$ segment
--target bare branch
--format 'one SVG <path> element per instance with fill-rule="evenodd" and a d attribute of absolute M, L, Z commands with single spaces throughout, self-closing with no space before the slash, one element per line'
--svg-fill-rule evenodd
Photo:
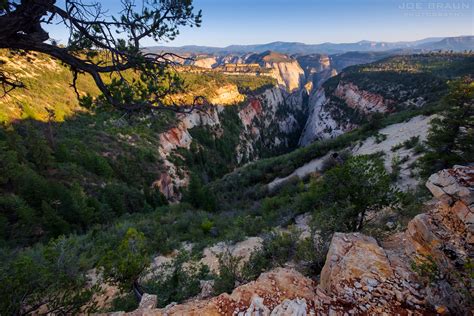
<path fill-rule="evenodd" d="M 90 74 L 103 95 L 103 100 L 117 108 L 129 111 L 137 109 L 162 109 L 178 111 L 178 105 L 169 106 L 163 105 L 163 99 L 168 95 L 182 91 L 182 81 L 170 73 L 178 55 L 167 53 L 158 54 L 143 51 L 140 46 L 141 39 L 150 38 L 159 41 L 173 40 L 179 33 L 179 26 L 199 26 L 201 22 L 201 12 L 195 13 L 191 0 L 143 0 L 139 6 L 132 0 L 122 0 L 122 10 L 118 16 L 110 15 L 102 7 L 100 2 L 88 3 L 81 0 L 65 0 L 63 6 L 56 5 L 56 0 L 7 0 L 8 5 L 0 14 L 0 48 L 17 49 L 27 51 L 34 51 L 47 54 L 69 65 L 73 73 L 72 86 L 79 97 L 76 85 L 78 73 Z M 71 31 L 67 47 L 61 47 L 46 43 L 49 37 L 42 24 L 51 24 L 57 18 Z M 0 83 L 4 88 L 4 92 L 10 91 L 8 87 L 22 87 L 17 82 L 0 75 Z M 112 80 L 112 84 L 106 84 L 102 78 L 102 74 L 107 74 Z M 128 70 L 137 74 L 130 79 L 122 73 Z M 187 108 L 197 107 L 195 102 Z"/>

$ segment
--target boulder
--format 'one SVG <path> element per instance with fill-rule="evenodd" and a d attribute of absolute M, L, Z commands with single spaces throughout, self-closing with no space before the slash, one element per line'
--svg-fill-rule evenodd
<path fill-rule="evenodd" d="M 145 293 L 144 293 L 139 304 L 139 309 L 144 310 L 148 310 L 156 308 L 157 301 L 157 297 L 156 295 L 152 295 Z"/>
<path fill-rule="evenodd" d="M 465 167 L 456 165 L 451 169 L 446 169 L 430 176 L 426 184 L 427 188 L 431 191 L 435 198 L 447 202 L 454 200 L 460 200 L 470 207 L 474 202 L 474 166 Z"/>
<path fill-rule="evenodd" d="M 200 316 L 204 315 L 208 316 L 221 315 L 290 315 L 295 316 L 306 315 L 307 309 L 309 310 L 317 298 L 315 285 L 312 280 L 291 269 L 282 268 L 278 268 L 262 274 L 257 280 L 241 286 L 235 289 L 230 295 L 225 293 L 211 299 L 201 300 L 194 300 L 181 304 L 173 304 L 162 309 L 146 309 L 140 308 L 130 313 L 117 313 L 114 315 L 132 315 L 136 316 L 141 315 L 181 315 Z"/>
<path fill-rule="evenodd" d="M 377 280 L 390 278 L 394 276 L 393 272 L 384 250 L 380 247 L 375 239 L 358 233 L 349 234 L 335 233 L 332 240 L 327 256 L 326 263 L 321 271 L 320 282 L 320 287 L 324 290 L 329 293 L 339 292 L 344 284 L 356 282 L 356 280 L 362 280 L 367 283 L 371 280 Z"/>

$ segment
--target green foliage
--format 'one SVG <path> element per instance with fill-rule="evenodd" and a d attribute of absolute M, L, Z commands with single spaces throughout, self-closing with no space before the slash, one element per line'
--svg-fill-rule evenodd
<path fill-rule="evenodd" d="M 231 293 L 234 288 L 236 283 L 242 280 L 240 268 L 242 259 L 242 257 L 236 257 L 232 255 L 228 250 L 218 255 L 219 270 L 217 275 L 214 279 L 214 284 L 213 288 L 214 292 L 214 295 L 218 295 L 222 293 Z"/>
<path fill-rule="evenodd" d="M 399 202 L 397 206 L 397 211 L 407 222 L 413 218 L 417 215 L 423 212 L 423 206 L 426 201 L 432 196 L 423 184 L 414 189 L 408 192 L 397 192 L 397 201 Z"/>
<path fill-rule="evenodd" d="M 99 291 L 98 286 L 86 287 L 86 272 L 81 266 L 82 262 L 80 259 L 84 246 L 82 239 L 69 239 L 63 237 L 51 241 L 45 246 L 39 246 L 22 251 L 16 256 L 9 253 L 1 253 L 0 280 L 0 310 L 6 314 L 28 314 L 36 312 L 45 304 L 49 313 L 58 314 L 63 314 L 83 312 L 94 312 L 97 308 L 93 304 L 84 309 L 85 304 L 89 302 L 93 295 Z"/>
<path fill-rule="evenodd" d="M 385 134 L 377 133 L 375 136 L 375 141 L 378 145 L 379 144 L 385 140 L 387 139 L 387 135 Z"/>
<path fill-rule="evenodd" d="M 133 293 L 129 293 L 124 295 L 118 296 L 116 297 L 112 300 L 111 305 L 108 311 L 112 312 L 121 311 L 127 312 L 131 312 L 138 308 L 139 304 L 134 294 Z"/>
<path fill-rule="evenodd" d="M 201 227 L 204 233 L 208 234 L 214 226 L 214 223 L 211 221 L 207 219 L 201 223 Z"/>
<path fill-rule="evenodd" d="M 153 271 L 153 276 L 145 282 L 143 286 L 147 293 L 158 295 L 158 300 L 157 307 L 161 308 L 173 302 L 180 303 L 189 298 L 195 296 L 201 292 L 200 281 L 206 279 L 209 273 L 208 267 L 191 260 L 189 253 L 182 251 L 170 262 L 164 264 Z"/>
<path fill-rule="evenodd" d="M 431 256 L 426 257 L 422 257 L 417 260 L 411 263 L 411 269 L 425 282 L 425 286 L 426 285 L 432 284 L 441 278 L 439 268 L 437 264 Z"/>
<path fill-rule="evenodd" d="M 331 235 L 324 231 L 321 231 L 316 234 L 311 234 L 311 236 L 298 242 L 295 255 L 295 259 L 299 264 L 300 269 L 303 274 L 310 276 L 319 275 L 326 261 L 326 255 L 328 251 L 331 240 Z"/>
<path fill-rule="evenodd" d="M 129 292 L 136 283 L 137 283 L 140 276 L 150 263 L 150 259 L 146 251 L 146 239 L 143 233 L 139 232 L 133 228 L 129 228 L 124 237 L 116 249 L 108 251 L 101 260 L 100 264 L 103 268 L 104 278 L 111 283 L 119 285 L 120 289 L 124 292 Z"/>
<path fill-rule="evenodd" d="M 428 148 L 424 156 L 421 158 L 422 174 L 426 177 L 439 170 L 451 167 L 455 164 L 465 164 L 474 161 L 474 81 L 470 78 L 465 78 L 450 83 L 450 93 L 443 99 L 444 109 L 441 118 L 436 118 L 431 121 L 431 126 L 426 144 Z"/>
<path fill-rule="evenodd" d="M 315 197 L 317 207 L 316 218 L 328 229 L 332 231 L 357 231 L 362 229 L 364 217 L 367 211 L 378 211 L 383 207 L 391 204 L 394 200 L 394 191 L 391 185 L 391 181 L 390 177 L 386 172 L 381 159 L 367 156 L 359 156 L 350 158 L 347 162 L 328 171 L 317 185 Z"/>
<path fill-rule="evenodd" d="M 453 279 L 457 281 L 457 284 L 455 285 L 456 289 L 462 296 L 464 300 L 469 307 L 471 307 L 474 305 L 473 301 L 474 297 L 473 293 L 474 287 L 472 280 L 474 279 L 474 261 L 469 257 L 463 264 L 461 269 L 452 271 L 451 272 Z"/>
<path fill-rule="evenodd" d="M 0 128 L 0 204 L 3 209 L 0 215 L 0 224 L 5 228 L 0 239 L 12 245 L 29 245 L 74 232 L 83 233 L 93 225 L 109 223 L 114 217 L 125 213 L 146 212 L 167 203 L 159 191 L 150 187 L 155 178 L 160 162 L 156 160 L 154 152 L 150 152 L 150 137 L 159 126 L 144 129 L 147 123 L 131 121 L 128 132 L 121 129 L 120 133 L 129 133 L 137 138 L 134 148 L 119 140 L 118 131 L 109 128 L 105 120 L 114 118 L 114 114 L 98 114 L 94 117 L 85 115 L 61 124 L 43 124 L 39 122 L 25 121 Z M 140 143 L 140 136 L 147 140 Z"/>
<path fill-rule="evenodd" d="M 242 275 L 245 280 L 250 281 L 255 279 L 263 272 L 275 267 L 283 266 L 287 262 L 295 258 L 298 246 L 298 237 L 299 235 L 297 230 L 291 230 L 287 232 L 280 233 L 276 232 L 272 232 L 264 237 L 263 243 L 260 249 L 252 253 L 248 262 L 246 262 L 242 269 Z"/>
<path fill-rule="evenodd" d="M 220 87 L 231 84 L 236 85 L 240 93 L 259 93 L 277 84 L 276 80 L 268 76 L 235 75 L 226 75 L 216 72 L 206 72 L 202 73 L 186 72 L 182 72 L 178 75 L 184 80 L 186 92 L 192 94 L 198 93 L 209 99 L 217 96 L 216 93 Z"/>
<path fill-rule="evenodd" d="M 394 155 L 391 162 L 391 166 L 392 170 L 390 174 L 391 180 L 394 182 L 398 180 L 400 175 L 401 166 L 402 162 L 399 156 L 398 155 Z"/>
<path fill-rule="evenodd" d="M 189 203 L 195 207 L 205 210 L 209 212 L 215 211 L 217 206 L 215 199 L 212 192 L 210 192 L 208 188 L 204 187 L 202 182 L 198 176 L 192 174 L 187 190 L 184 195 L 183 200 L 184 201 Z"/>
<path fill-rule="evenodd" d="M 419 137 L 420 136 L 414 136 L 404 142 L 403 144 L 406 150 L 407 149 L 411 149 L 418 145 L 420 140 Z"/>

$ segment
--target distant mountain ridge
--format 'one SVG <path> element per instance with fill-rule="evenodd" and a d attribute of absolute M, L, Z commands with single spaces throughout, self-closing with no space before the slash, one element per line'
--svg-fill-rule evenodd
<path fill-rule="evenodd" d="M 229 54 L 262 53 L 266 51 L 272 51 L 287 54 L 312 54 L 316 53 L 325 54 L 335 54 L 353 51 L 369 51 L 380 52 L 403 49 L 424 51 L 437 50 L 446 50 L 461 51 L 474 49 L 474 36 L 459 36 L 457 37 L 435 37 L 414 41 L 387 42 L 369 41 L 365 40 L 353 43 L 334 43 L 308 44 L 297 42 L 281 42 L 281 41 L 264 44 L 248 45 L 232 45 L 225 47 L 216 47 L 192 45 L 177 47 L 156 46 L 145 48 L 149 51 L 165 51 L 177 53 L 212 54 L 216 55 Z"/>

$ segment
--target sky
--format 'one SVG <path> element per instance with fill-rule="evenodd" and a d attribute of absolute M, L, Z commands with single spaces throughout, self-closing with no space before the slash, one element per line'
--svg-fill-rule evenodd
<path fill-rule="evenodd" d="M 222 47 L 233 44 L 262 44 L 276 41 L 297 42 L 312 44 L 327 42 L 340 43 L 364 40 L 393 42 L 417 40 L 429 37 L 444 37 L 474 34 L 474 0 L 194 0 L 194 8 L 202 10 L 203 22 L 201 28 L 183 28 L 181 34 L 171 43 L 157 43 L 151 40 L 145 40 L 144 46 L 164 45 L 168 46 L 199 45 Z M 63 27 L 54 26 L 48 28 L 51 37 L 65 43 L 67 37 Z M 104 0 L 100 2 L 104 8 L 109 8 L 111 12 L 118 12 L 121 2 L 117 0 Z"/>

